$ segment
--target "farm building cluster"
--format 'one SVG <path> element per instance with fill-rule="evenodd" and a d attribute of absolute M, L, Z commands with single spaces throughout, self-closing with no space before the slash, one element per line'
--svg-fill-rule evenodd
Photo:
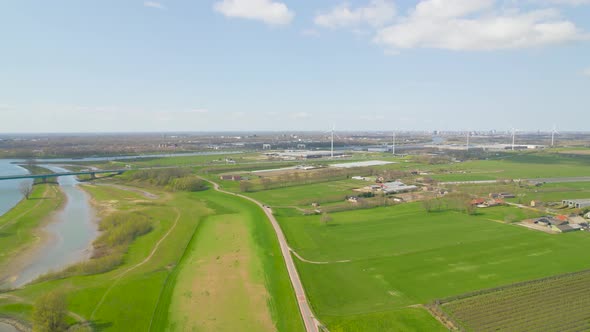
<path fill-rule="evenodd" d="M 524 220 L 521 224 L 530 228 L 535 228 L 541 230 L 550 230 L 554 232 L 558 232 L 562 233 L 580 230 L 588 229 L 588 222 L 582 217 L 578 215 L 558 215 L 554 216 L 545 216 L 537 218 L 529 219 Z"/>
<path fill-rule="evenodd" d="M 590 207 L 590 199 L 564 199 L 563 201 L 562 199 L 562 204 L 569 207 L 570 208 L 574 208 L 581 209 Z"/>
<path fill-rule="evenodd" d="M 414 191 L 418 189 L 418 187 L 414 185 L 407 185 L 402 182 L 398 180 L 395 181 L 381 182 L 377 179 L 375 184 L 356 189 L 356 191 L 365 192 L 380 192 L 387 195 L 391 194 L 395 194 L 407 192 Z M 353 177 L 353 179 L 362 179 L 367 181 L 371 181 L 373 179 L 369 178 Z"/>

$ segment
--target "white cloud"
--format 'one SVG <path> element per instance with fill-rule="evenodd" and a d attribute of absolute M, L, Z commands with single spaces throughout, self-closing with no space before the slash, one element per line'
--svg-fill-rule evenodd
<path fill-rule="evenodd" d="M 535 2 L 540 2 L 552 4 L 563 5 L 568 5 L 575 6 L 587 4 L 590 4 L 590 0 L 538 0 Z"/>
<path fill-rule="evenodd" d="M 284 3 L 271 0 L 222 0 L 214 3 L 213 8 L 216 11 L 228 17 L 235 18 L 242 18 L 262 21 L 268 24 L 275 25 L 283 25 L 291 23 L 295 15 Z"/>
<path fill-rule="evenodd" d="M 351 8 L 348 3 L 341 4 L 331 9 L 330 11 L 318 14 L 314 19 L 314 23 L 320 26 L 334 29 L 336 28 L 351 27 L 363 24 L 368 24 L 374 26 L 381 26 L 392 21 L 396 14 L 396 9 L 394 4 L 392 1 L 384 0 L 372 0 L 365 7 Z"/>
<path fill-rule="evenodd" d="M 163 10 L 167 8 L 159 2 L 149 1 L 145 1 L 144 4 L 145 7 L 148 7 Z"/>
<path fill-rule="evenodd" d="M 378 30 L 374 41 L 393 51 L 401 49 L 420 48 L 434 48 L 454 50 L 491 50 L 524 48 L 554 44 L 588 38 L 572 22 L 561 18 L 556 10 L 548 9 L 521 12 L 515 9 L 511 10 L 499 10 L 494 8 L 495 0 L 423 0 L 405 17 L 401 18 L 394 24 Z"/>

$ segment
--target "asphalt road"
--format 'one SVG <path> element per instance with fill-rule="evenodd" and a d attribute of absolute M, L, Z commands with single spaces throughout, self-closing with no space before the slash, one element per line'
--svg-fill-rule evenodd
<path fill-rule="evenodd" d="M 239 194 L 220 189 L 218 184 L 212 181 L 202 178 L 204 180 L 212 184 L 213 184 L 215 190 L 223 193 L 240 197 L 248 200 L 259 206 L 264 212 L 271 223 L 279 241 L 280 247 L 288 272 L 297 300 L 299 309 L 304 322 L 305 326 L 307 332 L 318 332 L 320 324 L 313 314 L 306 297 L 304 289 L 296 268 L 286 239 L 276 219 L 272 213 L 272 210 L 255 199 Z"/>

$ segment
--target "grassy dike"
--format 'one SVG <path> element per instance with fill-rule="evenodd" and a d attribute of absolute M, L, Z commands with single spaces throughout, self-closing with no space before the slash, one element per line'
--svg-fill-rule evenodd
<path fill-rule="evenodd" d="M 178 317 L 194 315 L 192 304 L 178 306 L 178 294 L 185 292 L 184 288 L 191 283 L 191 276 L 201 268 L 191 259 L 205 255 L 222 256 L 215 251 L 227 252 L 227 246 L 233 250 L 233 241 L 215 243 L 216 233 L 206 226 L 226 222 L 225 217 L 229 212 L 232 224 L 226 224 L 225 231 L 231 233 L 236 225 L 243 236 L 240 249 L 248 253 L 248 259 L 231 265 L 232 272 L 251 282 L 243 288 L 253 292 L 229 292 L 233 302 L 241 304 L 231 308 L 243 311 L 243 316 L 255 318 L 252 326 L 258 326 L 258 317 L 265 317 L 269 330 L 290 331 L 301 331 L 302 326 L 276 238 L 262 212 L 250 203 L 209 190 L 195 193 L 163 191 L 157 188 L 147 188 L 155 197 L 142 194 L 141 190 L 132 190 L 106 185 L 83 185 L 102 217 L 115 213 L 144 214 L 150 216 L 153 228 L 150 232 L 137 238 L 130 246 L 124 256 L 123 263 L 113 270 L 104 273 L 88 275 L 79 275 L 29 284 L 24 288 L 0 294 L 0 316 L 15 318 L 21 321 L 30 321 L 31 305 L 39 295 L 55 289 L 63 289 L 68 295 L 68 309 L 70 313 L 70 323 L 87 322 L 94 331 L 143 331 L 182 330 L 181 325 L 174 325 Z M 209 297 L 196 306 L 211 308 L 209 313 L 215 316 L 218 321 L 236 323 L 235 311 L 227 309 L 216 297 Z M 223 279 L 228 271 L 221 269 L 211 277 Z M 250 306 L 253 295 L 260 295 L 258 305 Z M 202 252 L 202 248 L 214 250 Z"/>
<path fill-rule="evenodd" d="M 170 277 L 169 284 L 174 286 L 165 289 L 160 300 L 160 306 L 155 316 L 151 331 L 223 330 L 282 331 L 300 331 L 304 330 L 294 295 L 273 229 L 263 213 L 257 206 L 243 199 L 210 190 L 194 196 L 205 203 L 214 213 L 203 220 L 188 247 L 177 269 Z"/>
<path fill-rule="evenodd" d="M 0 281 L 8 276 L 4 273 L 10 273 L 10 269 L 7 264 L 17 256 L 33 246 L 41 240 L 41 236 L 39 228 L 49 215 L 60 208 L 64 200 L 64 196 L 57 185 L 51 184 L 38 184 L 33 187 L 33 191 L 28 200 L 24 199 L 20 202 L 12 209 L 0 217 L 0 272 Z"/>

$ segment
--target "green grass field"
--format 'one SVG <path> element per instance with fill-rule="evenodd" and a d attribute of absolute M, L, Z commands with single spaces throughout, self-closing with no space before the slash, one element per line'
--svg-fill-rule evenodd
<path fill-rule="evenodd" d="M 139 193 L 106 186 L 85 186 L 103 211 L 141 211 L 151 216 L 156 221 L 151 232 L 135 240 L 125 256 L 124 263 L 114 270 L 102 274 L 79 276 L 31 284 L 21 289 L 12 291 L 0 297 L 0 315 L 14 316 L 15 305 L 19 307 L 17 318 L 27 320 L 34 299 L 41 294 L 54 289 L 64 289 L 68 295 L 68 309 L 91 323 L 96 331 L 161 331 L 159 323 L 168 321 L 170 295 L 174 289 L 175 275 L 180 271 L 178 265 L 191 241 L 197 238 L 193 236 L 202 222 L 218 208 L 238 204 L 239 212 L 243 206 L 231 201 L 238 199 L 230 197 L 225 201 L 215 192 L 185 193 L 170 193 L 160 192 L 153 188 L 146 189 L 160 195 L 158 199 L 148 199 Z M 258 268 L 252 271 L 268 294 L 268 306 L 272 322 L 282 331 L 298 331 L 301 324 L 292 292 L 274 235 L 267 220 L 259 218 L 255 209 L 246 206 L 244 215 L 250 220 L 248 229 L 257 248 L 265 248 L 253 251 L 252 260 L 259 260 Z M 261 307 L 249 307 L 241 309 L 257 312 Z M 220 320 L 228 312 L 219 312 Z M 209 196 L 217 199 L 209 201 Z M 288 315 L 282 316 L 282 311 Z"/>
<path fill-rule="evenodd" d="M 422 166 L 418 168 L 437 172 L 441 170 L 456 172 L 464 171 L 468 173 L 441 174 L 432 174 L 433 178 L 440 181 L 459 181 L 482 180 L 505 179 L 559 177 L 590 176 L 590 169 L 587 167 L 590 163 L 590 156 L 577 156 L 573 157 L 547 153 L 528 153 L 526 154 L 515 154 L 499 160 L 478 160 L 448 165 Z"/>
<path fill-rule="evenodd" d="M 392 207 L 332 213 L 333 221 L 327 225 L 321 224 L 319 216 L 303 216 L 290 210 L 278 210 L 277 215 L 292 248 L 306 260 L 326 263 L 316 264 L 298 261 L 298 266 L 311 302 L 320 319 L 330 327 L 340 327 L 344 330 L 359 330 L 371 322 L 373 314 L 387 315 L 392 322 L 403 318 L 399 310 L 408 310 L 410 306 L 427 303 L 435 299 L 476 290 L 588 268 L 589 264 L 571 253 L 590 250 L 590 237 L 585 232 L 551 235 L 500 222 L 507 213 L 523 217 L 526 211 L 508 207 L 488 208 L 473 216 L 452 212 L 425 213 L 419 204 L 411 203 Z M 432 322 L 428 315 L 420 314 L 415 324 Z M 425 330 L 419 324 L 413 330 Z"/>

